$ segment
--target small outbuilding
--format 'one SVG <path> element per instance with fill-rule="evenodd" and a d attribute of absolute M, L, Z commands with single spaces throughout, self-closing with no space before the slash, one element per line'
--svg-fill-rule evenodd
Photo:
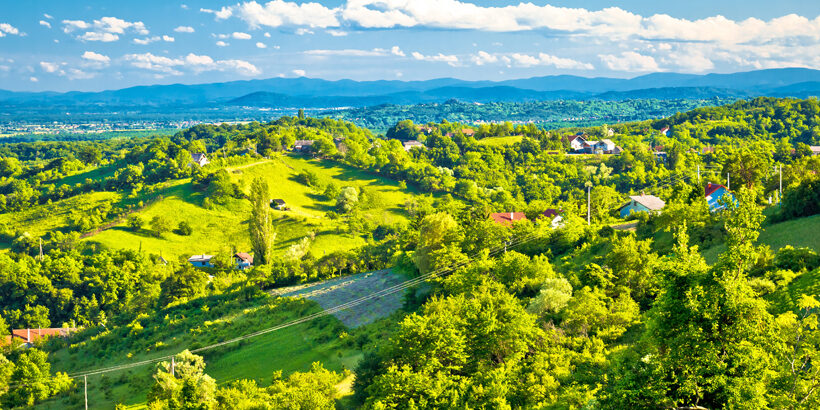
<path fill-rule="evenodd" d="M 288 210 L 286 203 L 283 199 L 272 199 L 271 198 L 270 203 L 271 208 L 273 208 L 277 210 L 284 211 Z"/>
<path fill-rule="evenodd" d="M 211 262 L 214 256 L 210 255 L 203 254 L 201 255 L 194 255 L 188 258 L 188 262 L 195 267 L 213 267 L 213 264 Z"/>
<path fill-rule="evenodd" d="M 210 163 L 205 154 L 203 153 L 191 153 L 191 163 L 196 165 L 200 167 L 202 167 Z"/>

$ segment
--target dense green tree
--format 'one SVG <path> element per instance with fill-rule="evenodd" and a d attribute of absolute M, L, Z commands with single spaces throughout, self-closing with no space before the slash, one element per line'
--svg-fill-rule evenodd
<path fill-rule="evenodd" d="M 52 375 L 50 370 L 51 366 L 47 360 L 49 354 L 37 349 L 31 349 L 19 355 L 13 364 L 9 363 L 3 364 L 4 359 L 0 354 L 0 403 L 8 407 L 31 406 L 55 395 L 66 391 L 72 386 L 73 382 L 65 373 L 57 373 Z M 8 389 L 4 394 L 2 387 L 3 373 L 7 374 L 11 370 L 7 383 Z"/>
<path fill-rule="evenodd" d="M 202 357 L 185 350 L 175 356 L 173 368 L 171 362 L 163 362 L 159 363 L 153 376 L 154 382 L 148 395 L 149 409 L 210 409 L 215 407 L 216 401 L 216 384 L 213 378 L 204 373 L 205 363 Z"/>
<path fill-rule="evenodd" d="M 270 209 L 270 195 L 267 181 L 261 178 L 255 178 L 252 183 L 249 198 L 251 202 L 251 218 L 249 226 L 252 248 L 254 252 L 254 256 L 256 264 L 266 264 L 272 261 L 273 242 L 275 241 L 276 233 L 273 226 L 273 219 Z"/>

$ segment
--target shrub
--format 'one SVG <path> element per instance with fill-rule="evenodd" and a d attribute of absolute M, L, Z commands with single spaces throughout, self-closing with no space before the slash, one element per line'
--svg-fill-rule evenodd
<path fill-rule="evenodd" d="M 172 228 L 172 224 L 166 217 L 158 215 L 158 216 L 153 217 L 151 221 L 151 225 L 153 232 L 155 236 L 160 237 L 165 233 L 170 232 Z"/>
<path fill-rule="evenodd" d="M 136 232 L 142 229 L 146 221 L 141 217 L 139 215 L 133 214 L 127 220 L 126 224 L 131 230 Z"/>
<path fill-rule="evenodd" d="M 178 224 L 178 226 L 175 232 L 179 235 L 185 236 L 189 236 L 192 234 L 193 230 L 191 226 L 188 222 L 184 221 L 183 221 Z"/>

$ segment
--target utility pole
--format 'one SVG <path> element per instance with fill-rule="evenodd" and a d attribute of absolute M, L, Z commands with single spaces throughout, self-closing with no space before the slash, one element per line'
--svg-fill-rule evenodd
<path fill-rule="evenodd" d="M 592 225 L 591 224 L 591 184 L 587 184 L 588 192 L 588 207 L 587 218 L 588 226 Z"/>
<path fill-rule="evenodd" d="M 175 377 L 175 358 L 173 355 L 171 358 L 171 369 L 170 367 L 172 377 Z"/>
<path fill-rule="evenodd" d="M 730 173 L 727 173 L 727 190 L 730 190 Z"/>
<path fill-rule="evenodd" d="M 42 242 L 42 238 L 39 238 L 39 260 L 42 261 L 43 259 L 43 251 Z"/>
<path fill-rule="evenodd" d="M 700 170 L 700 165 L 698 165 L 697 168 L 697 178 L 698 184 L 700 183 L 700 179 L 701 175 Z"/>
<path fill-rule="evenodd" d="M 87 375 L 84 375 L 84 387 L 85 405 L 85 409 L 88 410 L 88 404 L 87 385 Z"/>
<path fill-rule="evenodd" d="M 779 193 L 778 202 L 779 204 L 782 200 L 782 164 L 780 164 L 779 171 Z"/>

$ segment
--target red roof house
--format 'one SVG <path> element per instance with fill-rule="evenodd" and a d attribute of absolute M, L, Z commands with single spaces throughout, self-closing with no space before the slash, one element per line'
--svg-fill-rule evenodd
<path fill-rule="evenodd" d="M 501 225 L 506 226 L 511 226 L 513 222 L 527 220 L 525 213 L 521 212 L 505 212 L 503 213 L 491 213 L 490 218 L 495 222 Z"/>

